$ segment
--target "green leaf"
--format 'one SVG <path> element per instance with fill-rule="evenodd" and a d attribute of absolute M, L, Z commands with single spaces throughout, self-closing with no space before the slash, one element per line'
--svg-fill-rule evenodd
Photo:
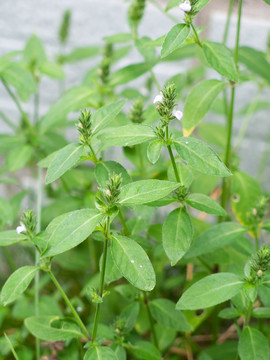
<path fill-rule="evenodd" d="M 247 326 L 241 334 L 238 345 L 238 352 L 241 360 L 269 360 L 269 344 L 267 338 L 261 332 L 256 329 Z"/>
<path fill-rule="evenodd" d="M 28 40 L 24 49 L 23 56 L 23 60 L 30 68 L 35 67 L 39 68 L 38 67 L 46 61 L 47 59 L 44 47 L 40 39 L 37 35 L 33 34 Z"/>
<path fill-rule="evenodd" d="M 81 209 L 65 214 L 61 215 L 53 220 L 48 226 L 46 230 L 48 234 L 47 246 L 45 251 L 43 254 L 44 257 L 53 256 L 62 253 L 75 247 L 85 240 L 93 231 L 103 217 L 97 210 L 89 209 Z"/>
<path fill-rule="evenodd" d="M 189 26 L 185 24 L 177 24 L 170 30 L 166 36 L 162 46 L 161 53 L 161 58 L 163 58 L 167 56 L 184 44 L 186 39 L 190 32 L 190 26 Z"/>
<path fill-rule="evenodd" d="M 108 125 L 117 115 L 121 110 L 125 104 L 125 100 L 122 100 L 117 102 L 104 106 L 96 111 L 96 112 L 92 114 L 91 118 L 92 124 L 92 132 L 93 134 L 97 134 L 100 130 L 108 126 Z"/>
<path fill-rule="evenodd" d="M 198 0 L 193 7 L 192 11 L 194 15 L 195 14 L 196 14 L 210 2 L 210 0 Z"/>
<path fill-rule="evenodd" d="M 173 8 L 177 6 L 179 6 L 182 1 L 183 0 L 169 0 L 169 1 L 165 9 L 165 13 L 166 12 Z"/>
<path fill-rule="evenodd" d="M 33 316 L 35 317 L 30 317 L 25 320 L 25 326 L 36 338 L 48 341 L 54 341 L 52 342 L 58 341 L 81 337 L 85 337 L 81 332 L 79 327 L 76 322 L 72 319 L 67 319 L 69 318 L 62 319 L 58 316 Z"/>
<path fill-rule="evenodd" d="M 2 221 L 4 225 L 10 225 L 12 224 L 13 214 L 13 210 L 11 205 L 9 201 L 3 198 L 0 198 L 0 221 Z"/>
<path fill-rule="evenodd" d="M 154 138 L 157 138 L 152 128 L 149 126 L 133 124 L 128 124 L 130 125 L 126 125 L 114 128 L 109 128 L 102 131 L 98 137 L 104 145 L 104 147 L 115 146 L 129 146 L 139 144 L 145 142 Z"/>
<path fill-rule="evenodd" d="M 31 158 L 33 154 L 33 148 L 29 145 L 23 145 L 14 148 L 9 152 L 6 158 L 6 164 L 9 170 L 9 171 L 14 172 L 21 169 L 28 163 Z"/>
<path fill-rule="evenodd" d="M 223 222 L 225 223 L 218 224 L 211 227 L 198 236 L 194 241 L 191 247 L 188 252 L 185 256 L 185 258 L 190 258 L 200 256 L 216 249 L 224 247 L 234 242 L 239 238 L 243 236 L 247 230 L 246 228 L 241 225 L 237 223 L 231 222 Z"/>
<path fill-rule="evenodd" d="M 144 341 L 139 341 L 134 345 L 132 346 L 132 350 L 136 356 L 137 357 L 144 360 L 162 360 L 162 358 L 159 351 L 158 350 L 152 343 Z"/>
<path fill-rule="evenodd" d="M 111 348 L 103 346 L 94 346 L 96 347 L 91 347 L 86 353 L 83 359 L 84 360 L 103 360 L 107 359 L 114 360 L 118 360 L 116 356 L 116 355 Z"/>
<path fill-rule="evenodd" d="M 72 63 L 76 62 L 81 61 L 88 58 L 99 55 L 100 51 L 100 48 L 96 46 L 89 46 L 85 47 L 82 47 L 74 49 L 71 53 L 67 55 L 61 56 L 61 61 L 64 63 Z"/>
<path fill-rule="evenodd" d="M 138 301 L 130 304 L 126 307 L 124 309 L 121 313 L 119 317 L 120 322 L 123 321 L 124 323 L 123 328 L 125 333 L 127 333 L 131 331 L 135 325 L 139 313 L 140 307 Z"/>
<path fill-rule="evenodd" d="M 119 203 L 123 205 L 138 205 L 143 204 L 154 201 L 160 199 L 164 197 L 174 190 L 179 187 L 178 183 L 160 180 L 154 180 L 142 180 L 130 183 L 122 187 L 119 199 Z"/>
<path fill-rule="evenodd" d="M 270 318 L 270 308 L 268 307 L 260 307 L 258 308 L 254 308 L 252 312 L 252 317 L 258 318 L 262 318 L 267 319 L 265 318 Z"/>
<path fill-rule="evenodd" d="M 200 280 L 187 289 L 176 304 L 176 309 L 187 310 L 191 310 L 202 309 L 210 307 L 226 301 L 230 299 L 234 296 L 244 287 L 244 283 L 240 277 L 234 274 L 228 273 L 216 273 L 208 276 Z"/>
<path fill-rule="evenodd" d="M 114 86 L 116 86 L 124 84 L 129 82 L 139 77 L 148 71 L 149 71 L 149 65 L 146 63 L 140 63 L 136 64 L 132 64 L 125 67 L 119 70 L 112 74 L 110 78 L 109 85 Z"/>
<path fill-rule="evenodd" d="M 150 143 L 149 144 L 147 150 L 147 156 L 149 160 L 152 164 L 155 164 L 158 160 L 159 159 L 162 147 L 162 142 L 159 140 L 155 140 Z"/>
<path fill-rule="evenodd" d="M 263 0 L 266 4 L 270 5 L 270 0 Z"/>
<path fill-rule="evenodd" d="M 25 240 L 26 238 L 26 236 L 22 234 L 16 234 L 18 233 L 14 230 L 6 230 L 8 231 L 4 231 L 0 232 L 0 246 L 9 246 L 20 242 Z"/>
<path fill-rule="evenodd" d="M 239 62 L 245 65 L 250 71 L 259 76 L 270 83 L 270 64 L 266 59 L 265 55 L 262 52 L 252 48 L 248 47 L 240 47 L 239 50 Z"/>
<path fill-rule="evenodd" d="M 231 200 L 232 209 L 235 216 L 239 222 L 246 225 L 250 225 L 254 223 L 253 209 L 256 208 L 263 195 L 261 188 L 258 182 L 253 178 L 249 175 L 243 172 L 235 172 L 232 179 Z"/>
<path fill-rule="evenodd" d="M 17 299 L 27 288 L 32 280 L 39 269 L 38 267 L 34 266 L 25 266 L 18 269 L 13 273 L 11 275 L 7 280 L 4 285 L 1 292 L 1 303 L 5 306 L 10 303 Z"/>
<path fill-rule="evenodd" d="M 141 290 L 146 291 L 151 291 L 155 286 L 156 281 L 155 274 L 154 270 L 150 261 L 147 255 L 141 246 L 131 239 L 125 236 L 121 236 L 117 234 L 117 235 L 112 236 L 111 243 L 111 253 L 114 261 L 120 272 L 132 285 Z"/>
<path fill-rule="evenodd" d="M 105 161 L 97 164 L 94 171 L 96 179 L 99 185 L 104 189 L 106 188 L 106 183 L 109 179 L 110 175 L 114 173 L 119 174 L 121 174 L 122 178 L 122 184 L 124 185 L 129 183 L 132 181 L 130 176 L 127 171 L 120 163 L 113 161 Z"/>
<path fill-rule="evenodd" d="M 63 69 L 59 64 L 46 61 L 47 62 L 42 63 L 42 64 L 39 69 L 40 73 L 47 75 L 49 77 L 56 79 L 64 79 L 65 77 L 65 73 Z"/>
<path fill-rule="evenodd" d="M 193 231 L 191 222 L 189 216 L 184 207 L 173 210 L 166 218 L 162 230 L 162 237 L 163 247 L 168 257 L 173 265 L 174 265 L 183 257 L 190 247 L 192 241 L 193 235 Z"/>
<path fill-rule="evenodd" d="M 205 41 L 202 46 L 204 54 L 210 66 L 220 74 L 231 81 L 238 82 L 239 79 L 237 70 L 231 50 L 224 45 L 216 42 Z"/>
<path fill-rule="evenodd" d="M 18 93 L 18 94 L 23 101 L 27 101 L 28 100 L 30 95 L 36 93 L 36 84 L 32 74 L 31 75 L 30 71 L 25 68 L 21 65 L 17 63 L 8 63 L 1 72 L 0 75 L 7 83 L 15 87 Z"/>
<path fill-rule="evenodd" d="M 103 40 L 110 44 L 116 44 L 129 42 L 133 40 L 132 35 L 133 34 L 127 33 L 118 33 L 113 35 L 104 37 Z"/>
<path fill-rule="evenodd" d="M 76 165 L 80 158 L 83 153 L 84 149 L 83 145 L 76 143 L 71 143 L 58 151 L 53 158 L 48 168 L 46 178 L 46 184 L 49 184 L 61 177 L 64 173 Z"/>
<path fill-rule="evenodd" d="M 181 137 L 174 141 L 175 148 L 182 159 L 187 162 L 188 165 L 194 169 L 202 173 L 209 175 L 222 176 L 222 177 L 231 176 L 232 174 L 219 157 L 207 144 L 197 139 L 189 137 Z"/>
<path fill-rule="evenodd" d="M 188 96 L 185 105 L 183 113 L 184 113 L 183 119 L 182 119 L 184 131 L 186 131 L 187 135 L 191 133 L 196 126 L 201 122 L 206 115 L 210 109 L 215 100 L 221 91 L 225 88 L 226 84 L 221 81 L 211 79 L 209 80 L 204 80 L 198 83 L 192 90 Z M 196 104 L 196 106 L 193 105 Z"/>
<path fill-rule="evenodd" d="M 181 311 L 175 309 L 175 303 L 167 299 L 156 299 L 149 303 L 151 313 L 155 320 L 160 324 L 168 328 L 171 328 L 183 332 L 192 330 L 184 315 Z"/>
<path fill-rule="evenodd" d="M 204 194 L 197 193 L 189 194 L 185 201 L 192 207 L 201 211 L 205 212 L 209 214 L 224 216 L 227 214 L 225 210 L 213 199 L 210 197 Z"/>
<path fill-rule="evenodd" d="M 73 111 L 77 111 L 84 107 L 91 106 L 96 107 L 96 101 L 93 95 L 97 92 L 93 89 L 85 86 L 77 86 L 79 87 L 74 87 L 64 93 L 64 94 L 50 109 L 42 118 L 40 124 L 40 128 L 42 132 L 45 132 L 52 128 L 64 119 L 69 113 Z"/>

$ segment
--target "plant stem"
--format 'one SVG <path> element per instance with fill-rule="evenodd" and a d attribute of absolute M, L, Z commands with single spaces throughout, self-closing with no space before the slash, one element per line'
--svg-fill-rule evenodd
<path fill-rule="evenodd" d="M 173 153 L 170 145 L 167 145 L 168 150 L 170 158 L 173 168 L 175 176 L 177 182 L 181 183 L 181 180 L 180 175 L 177 168 Z M 168 141 L 168 126 L 166 126 L 166 141 Z"/>
<path fill-rule="evenodd" d="M 226 22 L 223 36 L 223 42 L 222 40 L 223 45 L 226 45 L 227 41 L 228 35 L 231 19 L 232 12 L 233 8 L 234 0 L 230 0 Z"/>
<path fill-rule="evenodd" d="M 11 128 L 16 131 L 16 127 L 14 123 L 13 125 L 13 123 L 1 110 L 0 112 L 0 116 L 5 123 Z"/>
<path fill-rule="evenodd" d="M 153 334 L 153 342 L 156 348 L 159 349 L 159 347 L 157 337 L 154 326 L 154 322 L 149 306 L 148 294 L 145 292 L 143 292 L 144 302 L 144 303 L 146 307 L 148 316 L 150 325 L 152 336 Z"/>
<path fill-rule="evenodd" d="M 4 86 L 7 91 L 15 103 L 19 111 L 23 117 L 26 115 L 21 106 L 15 94 L 13 94 L 13 93 L 4 79 L 1 79 Z"/>
<path fill-rule="evenodd" d="M 233 123 L 234 108 L 235 92 L 235 85 L 236 84 L 232 83 L 231 92 L 230 106 L 228 116 L 227 127 L 228 125 L 227 140 L 225 156 L 225 164 L 228 168 L 230 166 L 231 146 L 232 131 Z M 239 50 L 240 30 L 241 22 L 242 4 L 242 0 L 239 0 L 238 9 L 238 19 L 237 23 L 236 42 L 234 54 L 234 59 L 236 67 L 238 67 L 238 54 Z M 222 207 L 226 208 L 226 204 L 228 195 L 228 185 L 227 181 L 223 177 L 221 203 Z"/>
<path fill-rule="evenodd" d="M 124 233 L 126 236 L 129 235 L 129 230 L 123 215 L 120 209 L 119 208 L 119 212 L 118 215 L 122 225 L 124 229 Z"/>
<path fill-rule="evenodd" d="M 191 27 L 195 36 L 196 43 L 201 47 L 202 47 L 202 45 L 197 32 L 193 24 L 191 24 Z"/>
<path fill-rule="evenodd" d="M 8 344 L 15 359 L 15 360 L 19 360 L 19 358 L 13 346 L 13 345 L 8 336 L 5 332 L 4 335 Z"/>
<path fill-rule="evenodd" d="M 47 271 L 53 282 L 61 294 L 68 307 L 69 307 L 73 315 L 81 329 L 85 336 L 87 340 L 91 339 L 87 330 L 80 317 L 71 303 L 65 292 L 55 277 L 51 271 L 50 269 L 49 271 Z"/>
<path fill-rule="evenodd" d="M 248 326 L 250 320 L 251 314 L 253 308 L 253 304 L 250 300 L 247 310 L 247 311 L 245 315 L 244 326 L 244 328 Z"/>
<path fill-rule="evenodd" d="M 37 214 L 37 232 L 38 234 L 41 230 L 41 220 L 42 198 L 42 168 L 38 167 L 37 191 L 37 210 L 36 208 Z M 34 294 L 35 312 L 35 316 L 39 316 L 39 271 L 38 271 L 35 276 L 34 285 Z M 36 352 L 36 356 L 37 360 L 41 359 L 40 358 L 40 340 L 36 338 L 35 340 Z M 40 255 L 37 249 L 35 251 L 35 265 L 38 266 L 40 258 Z"/>
<path fill-rule="evenodd" d="M 106 223 L 105 235 L 105 239 L 103 253 L 102 266 L 101 270 L 100 281 L 99 295 L 102 299 L 104 288 L 104 283 L 106 268 L 107 253 L 109 236 L 110 230 L 110 218 L 111 217 L 107 216 Z M 92 342 L 94 342 L 96 338 L 97 334 L 98 325 L 100 312 L 100 303 L 98 303 L 96 309 L 92 338 Z"/>
<path fill-rule="evenodd" d="M 92 146 L 90 145 L 92 144 L 88 144 L 89 146 L 90 151 L 93 157 L 93 160 L 96 165 L 98 162 L 98 160 L 94 150 Z"/>

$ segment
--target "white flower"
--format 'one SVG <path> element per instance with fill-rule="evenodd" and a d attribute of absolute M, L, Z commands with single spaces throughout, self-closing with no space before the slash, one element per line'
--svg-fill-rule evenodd
<path fill-rule="evenodd" d="M 175 109 L 172 111 L 172 115 L 180 121 L 182 119 L 183 115 L 183 113 L 179 110 Z"/>
<path fill-rule="evenodd" d="M 189 0 L 185 0 L 185 2 L 179 5 L 179 7 L 182 11 L 186 12 L 190 12 L 191 10 L 191 5 Z"/>
<path fill-rule="evenodd" d="M 17 234 L 19 234 L 23 232 L 26 232 L 26 228 L 24 224 L 21 222 L 20 223 L 20 227 L 19 225 L 16 229 Z"/>
<path fill-rule="evenodd" d="M 154 104 L 159 102 L 162 103 L 163 101 L 163 96 L 161 92 L 157 95 L 156 95 L 153 101 Z"/>

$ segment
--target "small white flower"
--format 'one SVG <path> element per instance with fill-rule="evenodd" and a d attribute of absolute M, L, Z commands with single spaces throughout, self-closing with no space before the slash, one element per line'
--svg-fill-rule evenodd
<path fill-rule="evenodd" d="M 154 104 L 159 102 L 162 103 L 163 101 L 163 96 L 161 92 L 157 95 L 156 95 L 153 101 Z"/>
<path fill-rule="evenodd" d="M 21 222 L 20 223 L 20 227 L 19 225 L 16 229 L 17 234 L 19 234 L 23 232 L 26 232 L 26 228 L 24 224 Z"/>
<path fill-rule="evenodd" d="M 183 115 L 183 113 L 179 110 L 175 109 L 172 111 L 172 115 L 180 121 L 182 119 Z"/>
<path fill-rule="evenodd" d="M 186 12 L 190 12 L 191 10 L 191 5 L 189 0 L 185 0 L 185 2 L 179 5 L 179 7 L 182 11 Z"/>

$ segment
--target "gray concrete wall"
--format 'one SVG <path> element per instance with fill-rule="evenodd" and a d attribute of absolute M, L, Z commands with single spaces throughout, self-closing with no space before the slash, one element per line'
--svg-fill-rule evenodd
<path fill-rule="evenodd" d="M 59 48 L 57 37 L 59 24 L 63 11 L 69 7 L 72 11 L 72 22 L 71 33 L 67 48 L 67 52 L 75 47 L 101 43 L 103 37 L 114 33 L 125 32 L 129 30 L 126 18 L 126 11 L 129 4 L 122 0 L 0 0 L 0 55 L 16 49 L 23 49 L 25 43 L 31 34 L 36 33 L 43 41 L 49 56 L 53 59 Z M 241 44 L 253 46 L 264 51 L 268 33 L 270 29 L 270 7 L 261 0 L 244 0 L 243 19 L 241 33 Z M 243 170 L 256 175 L 260 158 L 265 145 L 266 136 L 270 128 L 269 111 L 260 111 L 252 117 L 247 136 L 241 146 L 239 153 L 243 159 L 241 166 Z M 199 24 L 207 27 L 207 35 L 210 39 L 219 41 L 222 37 L 227 11 L 227 0 L 213 0 L 203 11 L 197 20 Z M 149 3 L 147 7 L 147 11 L 140 28 L 140 35 L 147 35 L 154 39 L 166 33 L 172 27 L 173 22 L 161 13 L 156 7 Z M 41 114 L 45 113 L 50 105 L 58 96 L 58 86 L 54 81 L 44 80 L 41 87 Z M 94 61 L 88 60 L 77 65 L 67 66 L 67 87 L 81 83 L 82 77 Z M 171 75 L 185 70 L 190 64 L 184 62 L 180 64 L 158 65 L 155 70 L 161 82 Z M 236 109 L 251 101 L 255 91 L 254 85 L 246 84 L 237 91 Z M 18 113 L 2 86 L 0 84 L 0 109 L 12 117 L 17 117 Z M 232 26 L 230 30 L 228 45 L 233 46 L 234 42 L 236 22 L 236 15 L 234 14 L 232 20 Z M 129 62 L 139 61 L 139 56 L 133 53 L 129 59 L 125 59 L 120 65 L 125 65 Z M 181 21 L 182 13 L 176 8 L 171 13 Z M 241 124 L 241 118 L 235 121 L 235 128 L 236 134 Z M 33 104 L 24 104 L 24 110 L 31 112 Z M 270 174 L 269 169 L 264 181 L 270 191 L 270 184 L 267 180 Z M 0 132 L 5 132 L 9 130 L 1 122 Z M 262 98 L 269 100 L 269 91 L 265 91 Z M 224 120 L 210 117 L 208 119 L 222 122 Z M 167 2 L 161 1 L 162 5 Z M 141 82 L 137 82 L 139 87 Z"/>

